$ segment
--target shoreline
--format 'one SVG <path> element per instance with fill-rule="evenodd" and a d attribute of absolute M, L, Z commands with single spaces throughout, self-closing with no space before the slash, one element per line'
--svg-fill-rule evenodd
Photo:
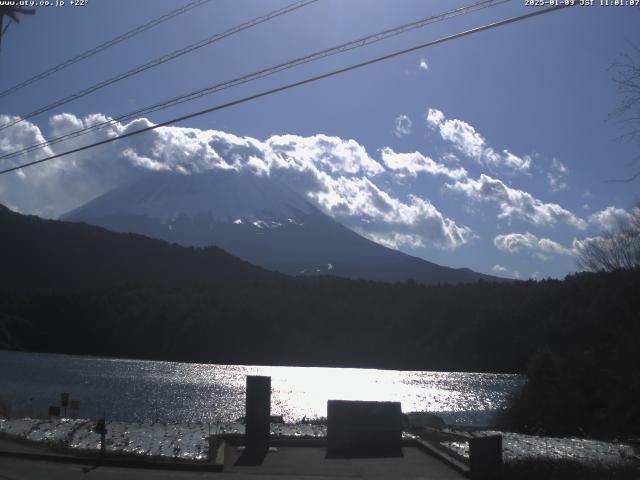
<path fill-rule="evenodd" d="M 145 357 L 130 357 L 97 355 L 88 353 L 69 353 L 54 351 L 14 349 L 0 346 L 0 352 L 7 352 L 34 355 L 50 355 L 64 357 L 81 358 L 97 360 L 132 362 L 159 362 L 173 364 L 183 364 L 205 366 L 222 366 L 231 367 L 238 366 L 246 368 L 263 368 L 267 367 L 280 368 L 307 368 L 353 370 L 366 370 L 386 372 L 419 373 L 432 373 L 465 374 L 495 376 L 527 377 L 526 372 L 502 371 L 449 370 L 443 369 L 438 370 L 413 368 L 404 369 L 379 366 L 350 365 L 346 366 L 327 364 L 282 364 L 260 363 L 244 363 L 240 362 L 228 363 L 217 361 L 206 362 Z"/>
<path fill-rule="evenodd" d="M 491 430 L 475 430 L 471 432 L 447 427 L 443 429 L 424 428 L 402 433 L 405 440 L 422 438 L 452 457 L 464 461 L 468 461 L 468 445 L 463 438 L 500 434 L 503 438 L 503 457 L 505 464 L 515 464 L 525 462 L 573 462 L 581 466 L 597 465 L 612 468 L 632 466 L 640 467 L 640 458 L 638 449 L 632 445 L 619 442 L 608 442 L 581 438 L 543 437 Z M 107 421 L 106 452 L 108 456 L 121 459 L 142 459 L 155 462 L 184 463 L 196 464 L 209 462 L 212 453 L 210 438 L 243 438 L 245 425 L 237 422 L 222 423 L 209 433 L 207 423 L 133 422 Z M 57 420 L 24 418 L 11 419 L 0 417 L 0 439 L 16 443 L 26 448 L 43 448 L 62 456 L 91 457 L 99 451 L 100 436 L 91 430 L 94 422 L 84 419 L 61 419 Z M 275 441 L 290 439 L 294 440 L 323 441 L 326 437 L 326 427 L 322 425 L 298 424 L 272 424 L 271 438 Z"/>

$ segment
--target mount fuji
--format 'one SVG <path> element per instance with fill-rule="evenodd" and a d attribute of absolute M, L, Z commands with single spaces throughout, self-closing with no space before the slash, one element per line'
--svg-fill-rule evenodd
<path fill-rule="evenodd" d="M 380 245 L 363 237 L 326 215 L 305 198 L 275 179 L 221 170 L 188 175 L 164 172 L 155 172 L 104 194 L 63 216 L 63 220 L 88 223 L 122 233 L 137 233 L 186 246 L 218 246 L 243 259 L 260 266 L 292 275 L 310 275 L 327 274 L 342 277 L 394 282 L 412 279 L 423 284 L 475 282 L 479 280 L 504 281 L 500 278 L 478 273 L 466 268 L 455 269 L 435 264 Z"/>

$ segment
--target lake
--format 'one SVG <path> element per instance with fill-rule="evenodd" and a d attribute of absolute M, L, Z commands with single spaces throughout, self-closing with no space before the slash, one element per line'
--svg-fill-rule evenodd
<path fill-rule="evenodd" d="M 524 384 L 526 378 L 520 375 L 338 368 L 221 365 L 106 358 L 4 351 L 0 351 L 0 401 L 10 404 L 14 415 L 41 417 L 46 416 L 48 405 L 59 405 L 61 392 L 68 392 L 72 400 L 80 400 L 80 409 L 67 414 L 84 418 L 96 418 L 104 414 L 111 420 L 140 421 L 151 419 L 173 422 L 230 422 L 244 415 L 245 379 L 246 375 L 266 375 L 272 377 L 272 415 L 282 415 L 289 422 L 326 416 L 326 402 L 330 399 L 401 401 L 403 412 L 427 411 L 436 413 L 452 424 L 475 426 L 487 426 L 509 395 Z"/>

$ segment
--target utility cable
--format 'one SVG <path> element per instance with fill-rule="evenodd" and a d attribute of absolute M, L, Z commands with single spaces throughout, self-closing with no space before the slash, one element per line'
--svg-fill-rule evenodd
<path fill-rule="evenodd" d="M 35 161 L 16 166 L 0 171 L 0 175 L 59 158 L 120 140 L 143 133 L 184 121 L 193 118 L 241 104 L 331 77 L 380 62 L 422 49 L 474 34 L 566 8 L 574 5 L 568 4 L 553 7 L 549 7 L 529 13 L 488 24 L 402 50 L 374 58 L 370 60 L 339 69 L 252 95 L 185 115 L 154 125 L 114 137 L 57 154 Z"/>
<path fill-rule="evenodd" d="M 483 0 L 478 2 L 405 24 L 322 50 L 239 77 L 219 83 L 151 105 L 136 110 L 65 134 L 0 156 L 0 160 L 19 156 L 67 140 L 114 125 L 118 123 L 194 100 L 213 93 L 263 78 L 297 66 L 366 46 L 409 31 L 475 11 L 495 6 L 511 0 Z"/>
<path fill-rule="evenodd" d="M 253 27 L 277 17 L 281 16 L 318 1 L 319 0 L 300 0 L 296 2 L 262 16 L 236 26 L 223 32 L 214 35 L 192 44 L 164 55 L 139 66 L 93 85 L 75 93 L 39 108 L 27 114 L 19 116 L 13 120 L 0 126 L 0 131 L 22 122 L 28 119 L 68 103 L 72 101 L 90 94 L 105 87 L 143 72 L 218 41 Z"/>
<path fill-rule="evenodd" d="M 114 38 L 96 46 L 62 62 L 38 74 L 0 92 L 0 98 L 7 96 L 25 87 L 54 74 L 70 66 L 94 55 L 117 44 L 134 37 L 141 33 L 175 17 L 176 17 L 212 0 L 195 0 L 179 8 L 167 13 Z"/>

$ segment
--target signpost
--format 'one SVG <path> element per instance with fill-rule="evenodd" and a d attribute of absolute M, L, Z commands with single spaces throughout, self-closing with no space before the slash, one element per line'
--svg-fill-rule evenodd
<path fill-rule="evenodd" d="M 75 418 L 79 417 L 78 416 L 81 403 L 79 400 L 75 400 L 71 399 L 69 401 L 69 407 L 71 412 L 71 416 Z"/>
<path fill-rule="evenodd" d="M 64 415 L 66 418 L 67 414 L 67 408 L 69 404 L 69 393 L 65 392 L 61 393 L 60 405 L 64 408 Z"/>
<path fill-rule="evenodd" d="M 105 439 L 107 431 L 106 427 L 106 423 L 104 418 L 100 418 L 97 422 L 94 428 L 94 431 L 99 434 L 101 438 L 100 451 L 100 459 L 104 458 L 106 450 L 106 444 Z"/>

